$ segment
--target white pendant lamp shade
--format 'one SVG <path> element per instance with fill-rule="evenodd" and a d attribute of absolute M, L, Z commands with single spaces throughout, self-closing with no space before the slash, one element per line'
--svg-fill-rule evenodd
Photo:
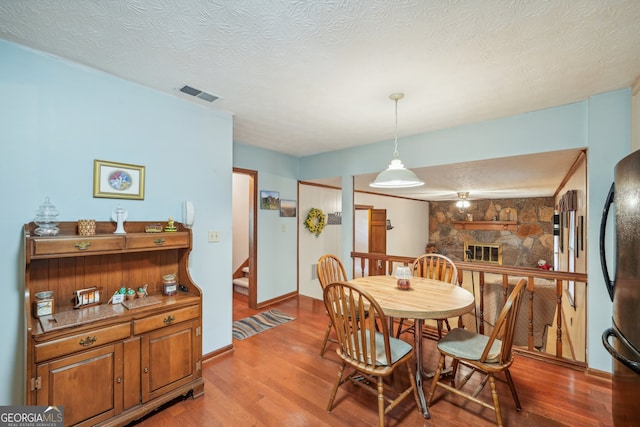
<path fill-rule="evenodd" d="M 405 168 L 399 157 L 397 135 L 397 102 L 404 97 L 404 93 L 395 93 L 390 95 L 390 99 L 395 100 L 395 145 L 393 157 L 388 168 L 378 174 L 375 180 L 369 184 L 370 187 L 379 188 L 404 188 L 423 186 L 425 182 L 418 178 L 414 172 Z"/>
<path fill-rule="evenodd" d="M 413 171 L 405 168 L 400 159 L 394 158 L 387 169 L 379 173 L 374 181 L 369 184 L 371 187 L 378 188 L 402 188 L 415 187 L 424 185 L 424 181 L 420 180 Z"/>

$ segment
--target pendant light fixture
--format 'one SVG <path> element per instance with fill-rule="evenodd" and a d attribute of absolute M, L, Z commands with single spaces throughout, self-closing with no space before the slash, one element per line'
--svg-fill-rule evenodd
<path fill-rule="evenodd" d="M 378 188 L 402 188 L 415 187 L 424 185 L 424 181 L 418 178 L 413 171 L 406 169 L 399 158 L 398 145 L 398 114 L 397 109 L 398 101 L 404 97 L 404 93 L 393 93 L 388 97 L 395 102 L 395 137 L 393 158 L 388 168 L 377 175 L 376 179 L 368 185 L 371 187 Z"/>

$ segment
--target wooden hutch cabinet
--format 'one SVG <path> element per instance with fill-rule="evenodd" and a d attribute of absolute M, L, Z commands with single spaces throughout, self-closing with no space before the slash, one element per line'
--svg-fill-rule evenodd
<path fill-rule="evenodd" d="M 25 282 L 27 405 L 55 405 L 64 407 L 65 425 L 124 425 L 143 416 L 170 400 L 191 394 L 194 398 L 202 395 L 204 386 L 201 373 L 202 341 L 202 291 L 193 283 L 188 272 L 188 259 L 192 244 L 191 230 L 176 222 L 176 232 L 145 232 L 146 226 L 153 223 L 125 222 L 126 234 L 114 234 L 115 224 L 108 222 L 97 222 L 95 236 L 78 236 L 76 221 L 58 224 L 60 230 L 57 236 L 39 236 L 35 234 L 36 225 L 31 223 L 24 226 Z M 137 290 L 147 284 L 147 295 L 115 304 L 109 303 L 111 297 L 123 287 Z M 36 293 L 53 290 L 53 305 L 38 314 Z M 77 308 L 79 301 L 77 291 L 93 287 L 97 289 L 89 303 Z M 164 293 L 163 275 L 175 274 L 177 291 Z"/>

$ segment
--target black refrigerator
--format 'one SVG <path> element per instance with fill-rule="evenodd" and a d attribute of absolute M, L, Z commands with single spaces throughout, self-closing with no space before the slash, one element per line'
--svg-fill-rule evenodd
<path fill-rule="evenodd" d="M 615 180 L 611 187 L 603 213 L 600 234 L 600 258 L 608 292 L 613 302 L 613 314 L 611 327 L 605 330 L 602 337 L 603 344 L 614 360 L 612 382 L 612 415 L 615 426 L 636 426 L 640 424 L 640 149 L 621 160 L 615 167 Z M 605 250 L 605 240 L 607 220 L 611 206 L 615 212 L 615 237 L 614 276 L 612 281 L 609 272 Z"/>

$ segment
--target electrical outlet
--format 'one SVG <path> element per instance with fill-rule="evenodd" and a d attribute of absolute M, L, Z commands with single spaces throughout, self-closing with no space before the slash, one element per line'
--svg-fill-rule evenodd
<path fill-rule="evenodd" d="M 281 232 L 286 232 L 286 224 L 281 224 Z"/>
<path fill-rule="evenodd" d="M 220 237 L 218 232 L 216 231 L 209 231 L 208 234 L 208 242 L 218 242 L 220 241 Z"/>

